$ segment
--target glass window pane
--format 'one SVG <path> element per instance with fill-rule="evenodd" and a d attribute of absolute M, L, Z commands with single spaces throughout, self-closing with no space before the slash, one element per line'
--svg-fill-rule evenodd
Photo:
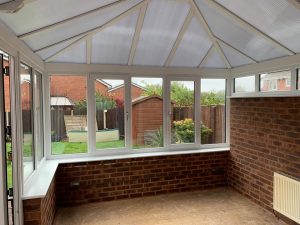
<path fill-rule="evenodd" d="M 171 81 L 171 103 L 172 113 L 171 136 L 171 143 L 174 144 L 195 143 L 195 139 L 194 134 L 195 136 L 194 117 L 194 109 L 195 95 L 194 90 L 195 86 L 194 81 Z"/>
<path fill-rule="evenodd" d="M 234 78 L 234 91 L 235 93 L 250 92 L 255 92 L 255 75 L 251 75 L 253 76 L 250 76 Z"/>
<path fill-rule="evenodd" d="M 118 148 L 125 147 L 125 140 L 124 117 L 124 109 L 125 89 L 124 80 L 117 80 L 111 79 L 99 80 L 95 80 L 96 120 L 96 149 L 100 150 L 103 149 L 113 149 Z"/>
<path fill-rule="evenodd" d="M 288 71 L 280 71 L 278 72 L 261 74 L 260 77 L 260 90 L 261 92 L 280 91 L 290 91 L 291 89 L 291 71 L 287 70 Z"/>
<path fill-rule="evenodd" d="M 51 76 L 50 80 L 51 112 L 51 129 L 52 155 L 66 154 L 87 153 L 87 133 L 88 129 L 87 124 L 87 109 L 86 92 L 87 80 L 85 76 Z"/>
<path fill-rule="evenodd" d="M 22 112 L 23 134 L 23 166 L 24 180 L 33 172 L 34 168 L 33 144 L 33 122 L 32 117 L 33 113 L 32 108 L 33 107 L 32 100 L 32 69 L 24 64 L 21 64 L 21 73 L 20 77 L 21 85 L 21 106 Z"/>
<path fill-rule="evenodd" d="M 226 79 L 201 79 L 201 144 L 209 144 L 226 143 L 226 115 L 225 117 L 226 109 Z"/>
<path fill-rule="evenodd" d="M 132 96 L 132 138 L 133 148 L 139 149 L 142 148 L 152 148 L 163 147 L 164 143 L 163 142 L 163 78 L 141 78 L 133 77 L 131 86 Z"/>
<path fill-rule="evenodd" d="M 34 112 L 35 120 L 35 148 L 37 160 L 40 161 L 44 156 L 43 134 L 43 114 L 42 87 L 42 74 L 35 72 L 34 79 L 34 90 L 35 108 Z"/>

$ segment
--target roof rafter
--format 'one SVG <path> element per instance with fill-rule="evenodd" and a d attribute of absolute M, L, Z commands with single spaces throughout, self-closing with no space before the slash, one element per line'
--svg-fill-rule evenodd
<path fill-rule="evenodd" d="M 131 47 L 128 61 L 128 65 L 132 65 L 134 60 L 135 55 L 138 43 L 140 37 L 140 33 L 142 29 L 146 13 L 149 1 L 147 0 L 145 5 L 140 9 L 140 11 L 138 19 L 135 30 L 135 32 L 132 43 Z"/>
<path fill-rule="evenodd" d="M 227 68 L 230 69 L 231 67 L 231 66 L 229 62 L 219 44 L 213 34 L 207 22 L 201 12 L 194 0 L 190 0 L 190 2 L 191 6 L 195 13 L 197 17 L 203 26 L 215 48 L 220 56 L 224 62 Z"/>
<path fill-rule="evenodd" d="M 117 5 L 119 5 L 125 2 L 127 2 L 130 0 L 117 0 L 117 1 L 110 3 L 92 10 L 86 12 L 69 18 L 44 27 L 19 35 L 18 38 L 23 39 L 25 38 L 41 32 L 51 29 L 76 19 L 89 15 L 99 11 L 105 10 L 105 9 L 113 7 Z"/>
<path fill-rule="evenodd" d="M 255 63 L 259 62 L 257 61 L 248 55 L 244 53 L 238 49 L 234 47 L 228 43 L 219 38 L 215 36 L 215 37 L 218 41 L 222 43 L 231 49 L 235 51 L 236 51 L 249 59 L 254 63 Z"/>
<path fill-rule="evenodd" d="M 164 66 L 169 66 L 171 63 L 180 44 L 182 40 L 184 35 L 190 24 L 194 15 L 193 11 L 191 8 L 188 14 L 185 19 L 184 24 L 183 24 L 181 29 L 172 48 L 171 52 L 170 52 L 168 57 L 165 62 Z"/>
<path fill-rule="evenodd" d="M 36 53 L 41 51 L 52 47 L 56 45 L 73 39 L 80 36 L 89 34 L 92 35 L 103 30 L 108 27 L 116 23 L 122 19 L 129 15 L 135 11 L 139 9 L 145 5 L 147 0 L 143 0 L 127 10 L 122 13 L 116 17 L 115 17 L 102 25 L 84 32 L 80 33 L 76 35 L 65 39 L 49 45 L 42 48 L 38 49 L 34 51 Z"/>
<path fill-rule="evenodd" d="M 249 23 L 237 15 L 226 8 L 225 7 L 214 0 L 208 0 L 207 3 L 208 4 L 219 12 L 226 16 L 230 18 L 239 25 L 241 25 L 250 31 L 253 32 L 266 40 L 271 43 L 275 46 L 278 47 L 284 51 L 289 55 L 293 55 L 297 54 L 282 44 L 265 33 Z"/>
<path fill-rule="evenodd" d="M 205 55 L 201 61 L 198 66 L 198 68 L 201 68 L 203 64 L 205 64 L 211 56 L 213 52 L 214 47 L 212 44 L 211 47 L 210 47 Z"/>
<path fill-rule="evenodd" d="M 91 64 L 92 58 L 92 35 L 88 35 L 86 39 L 86 58 L 87 64 Z"/>
<path fill-rule="evenodd" d="M 84 36 L 76 40 L 70 44 L 60 50 L 51 56 L 46 59 L 45 58 L 45 62 L 49 62 L 56 57 L 60 55 L 70 48 L 74 46 L 84 40 L 87 40 L 88 36 L 89 35 L 84 35 Z"/>

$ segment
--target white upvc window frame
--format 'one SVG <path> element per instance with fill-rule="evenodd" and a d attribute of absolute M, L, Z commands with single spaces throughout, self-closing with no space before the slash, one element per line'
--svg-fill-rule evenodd
<path fill-rule="evenodd" d="M 226 106 L 226 143 L 201 145 L 201 114 L 200 116 L 201 109 L 200 107 L 201 79 L 225 79 L 227 88 L 226 89 L 227 96 L 231 94 L 231 87 L 230 80 L 225 74 L 223 78 L 219 76 L 214 77 L 191 75 L 172 75 L 168 74 L 164 75 L 128 74 L 116 73 L 119 75 L 108 73 L 94 72 L 96 73 L 82 74 L 76 74 L 72 73 L 68 74 L 47 74 L 44 78 L 44 118 L 50 118 L 50 76 L 87 76 L 87 102 L 88 108 L 87 112 L 88 118 L 88 153 L 82 153 L 73 154 L 51 155 L 51 122 L 49 119 L 45 121 L 45 155 L 46 159 L 61 159 L 78 158 L 104 156 L 128 155 L 135 154 L 152 153 L 200 150 L 203 149 L 208 149 L 229 148 L 229 122 L 229 116 L 230 108 L 229 103 L 230 99 L 227 97 Z M 163 78 L 163 119 L 164 141 L 164 146 L 156 148 L 132 149 L 132 114 L 131 91 L 131 81 L 133 77 L 152 78 Z M 125 114 L 124 112 L 125 120 L 125 148 L 96 150 L 96 129 L 94 125 L 95 123 L 95 79 L 120 79 L 125 81 Z M 181 144 L 175 145 L 171 144 L 171 122 L 169 112 L 171 110 L 170 93 L 171 95 L 170 89 L 171 81 L 193 81 L 195 84 L 195 124 L 199 124 L 195 126 L 195 143 L 188 144 Z M 128 119 L 126 118 L 128 112 Z"/>
<path fill-rule="evenodd" d="M 284 67 L 276 68 L 276 70 L 274 70 L 260 71 L 255 73 L 255 92 L 251 92 L 243 93 L 245 92 L 236 93 L 235 94 L 234 89 L 233 87 L 231 93 L 231 98 L 241 98 L 262 97 L 287 97 L 300 96 L 300 91 L 297 87 L 297 71 L 299 67 L 300 69 L 300 64 L 295 65 L 297 66 Z M 262 92 L 260 86 L 261 84 L 260 79 L 260 75 L 263 73 L 270 73 L 275 72 L 286 71 L 288 70 L 292 71 L 291 72 L 291 87 L 290 85 L 291 90 L 287 91 L 274 91 Z M 231 78 L 231 83 L 234 87 L 234 79 L 237 78 L 242 77 L 249 76 L 250 73 L 244 73 L 239 75 L 237 74 L 233 74 Z"/>
<path fill-rule="evenodd" d="M 180 150 L 184 149 L 189 150 L 200 148 L 201 133 L 200 128 L 201 124 L 200 117 L 200 87 L 201 87 L 200 83 L 200 79 L 198 79 L 194 77 L 184 75 L 182 76 L 174 76 L 170 77 L 170 76 L 167 77 L 165 82 L 167 83 L 165 93 L 166 98 L 164 104 L 167 109 L 167 117 L 164 117 L 165 120 L 167 120 L 167 126 L 168 126 L 165 132 L 164 131 L 164 136 L 168 136 L 165 144 L 167 149 Z M 171 94 L 171 82 L 175 81 L 173 82 L 180 81 L 190 81 L 194 82 L 194 113 L 193 111 L 194 117 L 194 138 L 194 143 L 190 143 L 174 144 L 171 143 L 172 136 L 171 128 L 172 124 L 171 123 L 172 118 L 171 117 L 172 113 Z"/>

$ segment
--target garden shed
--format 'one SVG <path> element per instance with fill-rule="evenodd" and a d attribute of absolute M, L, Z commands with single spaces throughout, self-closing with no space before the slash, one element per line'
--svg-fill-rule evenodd
<path fill-rule="evenodd" d="M 298 0 L 91 0 L 0 0 L 0 124 L 0 225 L 127 225 L 168 224 L 172 225 L 219 224 L 277 224 L 300 225 L 300 4 Z"/>

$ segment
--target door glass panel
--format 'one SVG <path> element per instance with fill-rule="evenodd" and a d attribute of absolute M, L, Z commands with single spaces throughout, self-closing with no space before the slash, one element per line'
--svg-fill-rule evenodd
<path fill-rule="evenodd" d="M 201 140 L 201 144 L 209 144 L 226 143 L 226 113 L 226 105 L 225 107 L 226 99 L 226 79 L 201 79 Z"/>
<path fill-rule="evenodd" d="M 125 89 L 125 84 L 124 80 L 112 79 L 96 79 L 94 83 L 95 87 L 95 97 L 96 119 L 96 150 L 108 149 L 112 149 L 125 147 L 125 132 L 124 111 Z"/>
<path fill-rule="evenodd" d="M 36 124 L 35 122 L 35 134 L 36 132 L 35 139 L 35 143 L 36 143 L 35 147 L 37 160 L 40 162 L 44 156 L 43 136 L 43 112 L 42 103 L 43 105 L 42 96 L 42 74 L 35 72 L 34 78 L 34 82 L 35 96 L 34 95 L 35 101 L 35 108 L 34 112 Z"/>
<path fill-rule="evenodd" d="M 195 113 L 195 109 L 194 105 L 195 101 L 195 91 L 194 93 L 195 86 L 194 81 L 171 81 L 171 140 L 171 144 L 176 144 L 195 143 L 195 128 L 194 123 Z"/>
<path fill-rule="evenodd" d="M 87 82 L 86 76 L 56 76 L 52 75 L 50 79 L 51 115 L 51 131 L 52 153 L 53 155 L 87 153 L 87 134 L 88 130 L 87 121 L 87 100 L 86 96 L 87 90 L 86 88 Z"/>
<path fill-rule="evenodd" d="M 132 138 L 133 148 L 139 149 L 142 148 L 156 148 L 164 146 L 163 139 L 163 78 L 151 78 L 133 77 L 131 85 L 132 111 Z"/>
<path fill-rule="evenodd" d="M 22 111 L 23 133 L 23 171 L 24 175 L 23 177 L 25 181 L 32 172 L 33 172 L 34 168 L 33 145 L 33 122 L 32 117 L 33 113 L 32 108 L 33 104 L 32 103 L 32 69 L 25 64 L 21 64 L 21 73 L 20 77 L 21 85 L 21 107 Z"/>

